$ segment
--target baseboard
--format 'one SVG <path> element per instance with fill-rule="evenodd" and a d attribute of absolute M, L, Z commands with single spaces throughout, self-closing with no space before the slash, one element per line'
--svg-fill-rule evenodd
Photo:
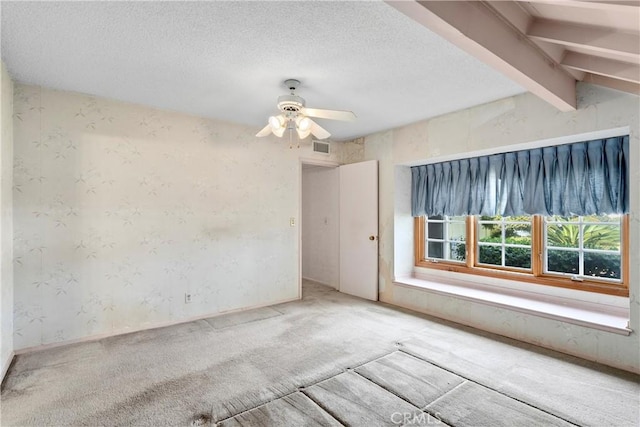
<path fill-rule="evenodd" d="M 76 339 L 69 340 L 16 349 L 13 354 L 18 355 L 47 350 L 53 348 L 74 344 L 95 341 L 110 337 L 128 334 L 148 330 L 161 328 L 224 315 L 246 311 L 254 309 L 276 305 L 300 300 L 296 297 L 263 304 L 259 304 L 251 306 L 220 312 L 205 314 L 178 320 L 165 322 L 161 322 L 134 328 L 126 328 L 105 333 L 88 336 Z"/>
<path fill-rule="evenodd" d="M 322 281 L 308 277 L 304 277 L 303 275 L 302 280 L 304 280 L 312 282 L 326 286 L 330 287 L 337 290 L 338 288 L 337 286 L 329 283 L 326 283 Z"/>
<path fill-rule="evenodd" d="M 0 377 L 0 384 L 4 383 L 4 379 L 12 364 L 15 356 L 17 354 L 13 351 L 12 351 L 7 358 L 7 360 L 3 361 L 1 374 Z"/>

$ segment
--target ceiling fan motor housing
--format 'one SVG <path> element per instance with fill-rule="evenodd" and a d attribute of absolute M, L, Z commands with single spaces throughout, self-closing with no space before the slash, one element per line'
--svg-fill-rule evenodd
<path fill-rule="evenodd" d="M 278 97 L 278 105 L 279 110 L 286 114 L 289 114 L 294 116 L 298 114 L 301 108 L 305 107 L 305 102 L 303 98 L 295 95 L 284 95 Z"/>

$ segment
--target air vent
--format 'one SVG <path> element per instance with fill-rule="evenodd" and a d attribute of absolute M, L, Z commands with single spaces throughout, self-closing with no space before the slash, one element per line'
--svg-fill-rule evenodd
<path fill-rule="evenodd" d="M 313 143 L 313 151 L 319 153 L 326 154 L 330 154 L 330 144 L 327 142 L 323 142 L 314 140 Z"/>

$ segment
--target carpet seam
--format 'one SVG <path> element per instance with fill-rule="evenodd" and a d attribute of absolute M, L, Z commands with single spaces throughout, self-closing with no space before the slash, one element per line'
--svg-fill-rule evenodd
<path fill-rule="evenodd" d="M 428 404 L 427 404 L 423 410 L 426 412 L 429 405 L 431 405 L 440 400 L 457 389 L 461 387 L 466 383 L 472 382 L 470 381 L 461 377 L 463 380 L 462 382 L 451 389 Z M 453 422 L 449 420 L 445 419 L 446 420 L 441 420 L 441 421 L 450 426 L 455 427 Z M 440 418 L 436 415 L 433 416 L 440 420 Z M 437 414 L 437 410 L 435 413 Z"/>
<path fill-rule="evenodd" d="M 335 416 L 320 405 L 303 391 L 298 389 L 292 392 L 288 393 L 264 403 L 226 418 L 220 420 L 215 422 L 215 426 L 218 426 L 222 423 L 226 421 L 234 418 L 254 410 L 272 402 L 291 396 L 298 392 L 299 392 L 306 396 L 309 400 L 334 419 L 341 425 L 346 427 L 346 425 L 338 420 Z M 333 377 L 327 378 L 329 379 Z M 213 406 L 212 411 L 213 413 Z"/>
<path fill-rule="evenodd" d="M 325 408 L 324 408 L 310 396 L 302 390 L 298 391 L 305 396 L 314 404 L 321 410 L 331 417 L 339 424 L 345 427 L 348 425 L 344 423 L 333 414 Z"/>
<path fill-rule="evenodd" d="M 493 391 L 499 394 L 516 401 L 554 417 L 564 421 L 574 426 L 580 427 L 580 424 L 568 420 L 563 417 L 550 412 L 547 410 L 538 407 L 510 395 L 471 379 L 452 370 L 448 369 L 441 365 L 433 362 L 414 354 L 410 353 L 406 349 L 399 348 L 398 352 L 400 351 L 406 354 L 424 362 L 431 364 L 437 367 L 460 377 L 469 382 L 480 386 Z M 457 385 L 454 389 L 460 386 L 461 385 Z"/>
<path fill-rule="evenodd" d="M 398 351 L 397 349 L 357 365 L 352 368 L 345 368 L 339 373 L 321 379 L 308 385 L 299 386 L 296 390 L 286 393 L 264 402 L 260 403 L 260 404 L 242 411 L 225 418 L 215 421 L 216 425 L 227 420 L 235 417 L 275 401 L 291 395 L 297 392 L 301 392 L 329 414 L 335 418 L 336 417 L 311 398 L 308 394 L 304 392 L 304 389 L 314 386 L 322 382 L 329 380 L 350 370 L 353 370 L 372 362 L 376 361 L 392 354 Z M 214 419 L 213 412 L 215 408 L 213 404 L 211 411 L 212 419 Z M 346 425 L 342 421 L 341 424 Z"/>
<path fill-rule="evenodd" d="M 251 411 L 265 405 L 275 401 L 292 395 L 300 390 L 296 390 L 291 392 L 278 396 L 272 399 L 262 403 L 258 405 L 242 411 L 225 418 L 220 419 L 214 422 L 216 426 L 223 422 L 233 418 Z M 211 410 L 212 419 L 214 419 L 213 414 L 215 403 Z"/>
<path fill-rule="evenodd" d="M 302 390 L 298 390 L 320 408 L 328 414 L 333 418 L 340 424 L 345 427 L 348 426 L 348 423 L 339 417 L 319 402 L 317 401 L 311 396 L 304 389 Z"/>
<path fill-rule="evenodd" d="M 402 400 L 417 409 L 417 411 L 426 413 L 431 416 L 432 416 L 441 422 L 445 422 L 439 418 L 436 414 L 431 411 L 427 410 L 426 406 L 423 408 L 418 407 L 408 400 L 399 395 L 393 391 L 374 381 L 366 377 L 358 372 L 354 370 L 355 373 L 362 378 L 368 381 L 374 385 L 386 391 Z M 459 384 L 458 386 L 454 387 L 454 389 L 461 385 Z M 389 353 L 392 354 L 394 353 Z M 446 394 L 449 392 L 445 393 Z M 436 399 L 437 400 L 440 398 Z M 446 423 L 449 424 L 451 423 Z"/>

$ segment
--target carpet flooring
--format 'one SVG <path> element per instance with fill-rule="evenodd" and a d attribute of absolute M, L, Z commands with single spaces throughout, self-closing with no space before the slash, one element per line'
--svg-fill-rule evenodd
<path fill-rule="evenodd" d="M 302 300 L 289 303 L 42 351 L 18 356 L 5 379 L 0 397 L 0 422 L 1 426 L 286 426 L 412 426 L 416 425 L 467 426 L 640 426 L 640 377 L 632 374 L 387 305 L 350 297 L 318 284 L 304 282 Z"/>

